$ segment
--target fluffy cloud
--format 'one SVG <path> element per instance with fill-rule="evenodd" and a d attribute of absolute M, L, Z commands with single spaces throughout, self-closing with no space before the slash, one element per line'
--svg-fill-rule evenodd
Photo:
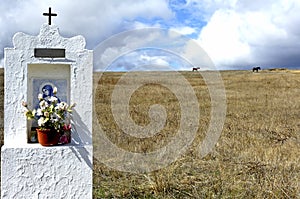
<path fill-rule="evenodd" d="M 132 28 L 136 18 L 146 18 L 144 19 L 161 18 L 166 20 L 172 17 L 172 12 L 168 8 L 167 1 L 151 0 L 128 0 L 124 1 L 114 0 L 106 1 L 90 0 L 87 2 L 79 0 L 74 1 L 59 1 L 60 6 L 66 9 L 61 13 L 66 13 L 66 17 L 61 16 L 63 18 L 60 26 L 64 28 L 67 32 L 80 33 L 94 42 L 93 45 L 97 44 L 104 39 L 113 34 Z M 142 23 L 136 23 L 136 25 L 142 25 Z M 68 6 L 74 4 L 77 6 Z M 158 6 L 161 9 L 157 9 Z M 70 21 L 74 21 L 71 24 Z"/>
<path fill-rule="evenodd" d="M 153 50 L 152 52 L 147 52 L 147 50 L 142 50 L 140 51 L 135 51 L 125 55 L 116 60 L 111 66 L 109 70 L 122 70 L 126 71 L 137 70 L 150 70 L 154 71 L 165 70 L 169 67 L 170 56 L 166 55 L 164 52 L 156 53 L 160 55 L 153 54 Z"/>
<path fill-rule="evenodd" d="M 232 1 L 228 6 L 217 9 L 213 12 L 206 25 L 201 31 L 197 40 L 202 47 L 206 50 L 219 68 L 246 68 L 252 65 L 263 65 L 269 67 L 296 67 L 300 65 L 300 59 L 298 53 L 300 46 L 300 39 L 299 35 L 300 31 L 300 2 L 296 0 L 262 1 L 258 3 L 253 3 L 253 1 L 245 0 L 243 1 Z"/>
<path fill-rule="evenodd" d="M 3 48 L 6 47 L 13 46 L 11 41 L 14 34 L 19 31 L 34 35 L 38 35 L 41 24 L 46 23 L 47 19 L 41 14 L 48 11 L 48 7 L 51 6 L 53 12 L 58 13 L 58 17 L 53 18 L 53 23 L 59 26 L 62 35 L 67 37 L 80 34 L 86 37 L 87 41 L 87 48 L 92 49 L 103 40 L 116 33 L 143 25 L 143 24 L 135 21 L 140 18 L 150 20 L 154 18 L 159 18 L 163 20 L 167 20 L 173 17 L 173 12 L 169 9 L 167 0 L 128 0 L 124 1 L 114 0 L 105 1 L 91 0 L 84 1 L 80 0 L 48 0 L 42 1 L 38 0 L 18 1 L 3 0 L 1 3 L 0 12 L 0 57 L 3 57 Z"/>
<path fill-rule="evenodd" d="M 183 51 L 188 39 L 173 31 L 159 28 L 146 28 L 142 29 L 138 29 L 120 33 L 104 41 L 94 49 L 94 70 L 142 70 L 140 69 L 149 70 L 149 69 L 156 70 L 166 70 L 166 66 L 173 70 L 186 69 L 191 67 L 182 55 Z"/>
<path fill-rule="evenodd" d="M 190 35 L 197 32 L 196 31 L 194 28 L 186 26 L 182 27 L 177 27 L 169 29 L 172 31 L 175 31 L 183 35 Z"/>
<path fill-rule="evenodd" d="M 210 20 L 207 26 L 203 28 L 199 36 L 198 40 L 201 46 L 206 50 L 209 55 L 213 60 L 217 66 L 224 65 L 230 66 L 236 62 L 240 64 L 244 64 L 248 62 L 249 57 L 250 53 L 250 47 L 246 40 L 243 36 L 241 27 L 243 23 L 243 21 L 240 16 L 233 12 L 229 11 L 216 11 Z"/>
<path fill-rule="evenodd" d="M 138 70 L 149 71 L 158 71 L 181 70 L 191 70 L 192 65 L 185 60 L 182 56 L 178 55 L 159 49 L 142 49 L 140 50 L 133 51 L 119 57 L 107 68 L 104 70 L 111 71 L 134 71 Z"/>

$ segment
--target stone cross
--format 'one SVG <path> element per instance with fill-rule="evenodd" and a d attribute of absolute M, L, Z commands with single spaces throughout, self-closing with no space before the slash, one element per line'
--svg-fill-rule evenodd
<path fill-rule="evenodd" d="M 49 7 L 49 13 L 43 13 L 44 16 L 48 16 L 48 24 L 51 25 L 51 17 L 53 16 L 57 16 L 57 14 L 55 13 L 51 13 L 51 7 Z"/>

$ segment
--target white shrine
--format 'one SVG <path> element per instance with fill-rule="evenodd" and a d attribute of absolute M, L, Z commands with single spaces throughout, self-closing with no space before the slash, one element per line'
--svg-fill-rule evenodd
<path fill-rule="evenodd" d="M 92 99 L 93 51 L 85 49 L 85 39 L 81 36 L 66 38 L 60 36 L 57 25 L 44 24 L 41 28 L 39 35 L 33 36 L 22 33 L 16 33 L 13 38 L 13 48 L 6 48 L 4 54 L 5 81 L 4 114 L 4 145 L 1 150 L 1 198 L 92 198 L 92 159 L 93 155 L 92 140 Z M 24 115 L 24 107 L 20 104 L 24 101 L 28 102 L 28 107 L 34 107 L 36 93 L 40 91 L 40 87 L 46 84 L 56 85 L 59 93 L 64 92 L 62 97 L 67 102 L 77 104 L 73 111 L 71 123 L 72 127 L 71 133 L 72 139 L 71 143 L 64 145 L 44 147 L 37 143 L 30 143 L 31 123 L 27 121 Z"/>

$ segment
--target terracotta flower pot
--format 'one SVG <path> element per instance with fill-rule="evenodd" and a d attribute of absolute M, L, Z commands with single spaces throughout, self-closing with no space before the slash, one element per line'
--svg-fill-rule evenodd
<path fill-rule="evenodd" d="M 52 146 L 57 145 L 60 137 L 60 133 L 53 129 L 48 129 L 40 130 L 42 129 L 37 129 L 38 138 L 38 142 L 43 146 Z"/>

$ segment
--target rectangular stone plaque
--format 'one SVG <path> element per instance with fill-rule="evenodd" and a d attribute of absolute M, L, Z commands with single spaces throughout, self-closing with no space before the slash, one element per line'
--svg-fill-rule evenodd
<path fill-rule="evenodd" d="M 64 58 L 65 56 L 65 49 L 58 49 L 42 48 L 35 48 L 34 51 L 34 55 L 35 57 L 48 58 Z"/>

